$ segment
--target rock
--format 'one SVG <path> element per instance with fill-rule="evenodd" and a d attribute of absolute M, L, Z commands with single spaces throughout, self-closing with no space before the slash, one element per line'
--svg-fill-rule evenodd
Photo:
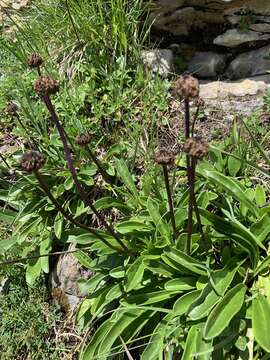
<path fill-rule="evenodd" d="M 142 60 L 145 66 L 153 72 L 158 74 L 164 77 L 166 77 L 172 72 L 173 64 L 173 51 L 169 49 L 154 49 L 152 50 L 148 50 L 142 51 Z"/>
<path fill-rule="evenodd" d="M 199 77 L 204 78 L 210 78 L 215 77 L 222 73 L 224 70 L 226 65 L 226 61 L 227 55 L 214 53 L 215 52 L 200 52 L 196 54 L 195 55 L 191 60 L 188 68 L 190 73 L 194 74 Z"/>
<path fill-rule="evenodd" d="M 268 73 L 270 70 L 270 44 L 260 49 L 251 51 L 237 56 L 230 64 L 227 71 L 228 76 L 232 79 L 236 79 L 260 75 Z"/>
<path fill-rule="evenodd" d="M 250 30 L 257 31 L 257 32 L 270 33 L 270 24 L 268 23 L 259 23 L 257 24 L 252 24 L 249 26 Z"/>
<path fill-rule="evenodd" d="M 270 75 L 267 76 L 249 79 L 245 79 L 233 82 L 226 81 L 202 82 L 200 85 L 200 96 L 205 100 L 225 100 L 233 97 L 235 98 L 253 96 L 264 93 L 269 87 L 270 81 Z"/>
<path fill-rule="evenodd" d="M 61 256 L 58 261 L 56 266 L 51 275 L 50 282 L 52 289 L 52 295 L 54 299 L 66 313 L 71 310 L 74 310 L 83 297 L 86 295 L 81 292 L 78 285 L 78 280 L 82 278 L 87 279 L 93 276 L 93 272 L 89 270 L 84 270 L 77 259 L 70 253 Z"/>
<path fill-rule="evenodd" d="M 175 35 L 188 35 L 191 30 L 199 30 L 207 28 L 207 30 L 211 32 L 212 25 L 221 25 L 220 27 L 229 21 L 232 24 L 238 24 L 241 22 L 246 21 L 248 25 L 251 24 L 249 19 L 255 19 L 254 23 L 267 22 L 265 19 L 270 17 L 270 0 L 218 0 L 214 1 L 204 0 L 155 0 L 156 8 L 152 13 L 152 17 L 155 22 L 154 26 L 160 30 L 163 30 L 171 33 Z"/>
<path fill-rule="evenodd" d="M 214 39 L 213 43 L 216 45 L 233 48 L 246 43 L 257 41 L 262 41 L 270 39 L 270 35 L 264 34 L 259 32 L 248 30 L 250 31 L 242 31 L 238 29 L 229 29 L 231 30 L 227 30 L 224 34 L 220 35 Z"/>

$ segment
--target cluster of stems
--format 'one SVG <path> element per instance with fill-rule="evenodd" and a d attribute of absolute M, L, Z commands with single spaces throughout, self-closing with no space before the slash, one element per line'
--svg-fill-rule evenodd
<path fill-rule="evenodd" d="M 46 193 L 55 206 L 63 215 L 63 216 L 76 225 L 80 227 L 84 228 L 90 232 L 95 234 L 102 242 L 111 248 L 118 251 L 128 253 L 130 252 L 128 248 L 120 237 L 120 236 L 114 229 L 99 213 L 95 207 L 92 200 L 88 196 L 80 182 L 77 175 L 77 172 L 74 165 L 66 134 L 64 128 L 61 123 L 53 105 L 49 94 L 48 92 L 43 94 L 41 97 L 44 102 L 49 112 L 59 134 L 64 150 L 64 154 L 67 162 L 68 168 L 70 172 L 77 191 L 81 198 L 85 206 L 89 208 L 95 215 L 99 220 L 101 224 L 107 231 L 116 241 L 120 245 L 120 249 L 116 248 L 111 244 L 102 236 L 97 233 L 94 229 L 79 223 L 60 206 L 52 196 L 49 192 L 49 190 L 38 172 L 35 172 L 36 177 L 37 177 L 42 188 Z M 105 175 L 103 169 L 101 165 L 93 154 L 92 152 L 91 154 L 92 159 L 95 159 L 95 163 L 99 165 L 98 169 L 102 171 L 101 175 Z M 38 74 L 41 75 L 40 67 L 37 67 Z M 105 180 L 109 180 L 108 179 L 107 175 Z"/>
<path fill-rule="evenodd" d="M 197 222 L 197 223 L 201 237 L 203 243 L 205 243 L 205 239 L 202 226 L 201 220 L 196 198 L 195 191 L 195 182 L 196 170 L 197 158 L 188 154 L 186 156 L 186 164 L 188 184 L 189 189 L 188 212 L 187 238 L 186 247 L 186 252 L 189 256 L 191 252 L 192 238 L 192 230 L 193 226 L 192 222 L 193 214 L 194 210 Z M 199 105 L 192 122 L 190 127 L 190 100 L 187 96 L 184 101 L 185 109 L 185 140 L 189 139 L 193 134 L 196 120 L 198 116 L 199 111 Z"/>

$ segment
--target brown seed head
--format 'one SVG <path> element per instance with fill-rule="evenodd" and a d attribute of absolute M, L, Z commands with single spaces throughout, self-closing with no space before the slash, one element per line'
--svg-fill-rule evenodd
<path fill-rule="evenodd" d="M 42 58 L 39 54 L 35 53 L 34 53 L 28 57 L 27 62 L 28 66 L 31 68 L 36 68 L 40 67 L 43 63 L 44 62 Z"/>
<path fill-rule="evenodd" d="M 193 98 L 197 98 L 199 95 L 199 84 L 198 80 L 190 75 L 183 75 L 178 80 L 177 79 L 173 85 L 172 91 L 174 95 L 183 99 L 187 100 Z"/>
<path fill-rule="evenodd" d="M 59 82 L 55 80 L 51 77 L 46 75 L 41 75 L 36 81 L 34 85 L 34 90 L 41 96 L 49 95 L 53 95 L 57 93 L 59 90 Z"/>
<path fill-rule="evenodd" d="M 155 162 L 161 165 L 171 165 L 173 164 L 175 160 L 175 156 L 173 152 L 165 148 L 161 148 L 155 152 L 154 157 Z"/>
<path fill-rule="evenodd" d="M 205 106 L 205 101 L 200 97 L 198 97 L 195 101 L 195 106 L 200 107 L 201 108 Z"/>
<path fill-rule="evenodd" d="M 45 162 L 45 158 L 42 154 L 37 151 L 32 150 L 23 154 L 23 155 L 20 161 L 20 165 L 23 170 L 29 173 L 36 171 L 38 171 L 43 166 Z"/>
<path fill-rule="evenodd" d="M 76 136 L 75 140 L 76 144 L 78 144 L 80 146 L 84 146 L 88 145 L 91 141 L 91 134 L 87 132 L 86 133 L 82 133 Z"/>
<path fill-rule="evenodd" d="M 6 110 L 6 111 L 10 116 L 14 117 L 12 116 L 17 116 L 18 114 L 19 109 L 17 105 L 13 102 L 11 102 L 7 105 Z"/>
<path fill-rule="evenodd" d="M 194 157 L 198 159 L 200 159 L 207 155 L 209 147 L 208 144 L 197 138 L 190 138 L 186 140 L 186 141 L 183 148 L 185 152 L 189 155 Z"/>

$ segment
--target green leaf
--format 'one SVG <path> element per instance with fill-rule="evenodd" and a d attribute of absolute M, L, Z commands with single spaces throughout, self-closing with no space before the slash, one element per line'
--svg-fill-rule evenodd
<path fill-rule="evenodd" d="M 207 285 L 203 290 L 200 296 L 191 307 L 189 311 L 188 315 L 191 320 L 196 320 L 201 319 L 207 316 L 211 310 L 221 298 L 223 296 L 230 285 L 238 269 L 239 265 L 235 264 L 234 265 L 232 261 L 228 266 L 221 270 L 218 270 L 212 273 L 212 278 L 215 285 L 216 291 L 213 287 L 210 280 Z M 216 289 L 218 292 L 217 294 Z"/>
<path fill-rule="evenodd" d="M 147 208 L 148 210 L 152 220 L 156 226 L 161 235 L 170 240 L 171 234 L 170 226 L 163 220 L 159 211 L 159 206 L 157 202 L 150 198 L 148 198 L 147 204 Z"/>
<path fill-rule="evenodd" d="M 43 255 L 50 253 L 50 252 L 52 248 L 52 242 L 50 237 L 48 237 L 48 238 L 42 241 L 40 245 L 40 254 Z M 40 258 L 41 266 L 42 269 L 45 273 L 49 273 L 49 257 L 42 257 Z"/>
<path fill-rule="evenodd" d="M 270 305 L 267 300 L 263 295 L 259 294 L 256 298 L 253 299 L 252 306 L 252 326 L 255 338 L 257 342 L 265 351 L 270 352 L 270 335 L 269 337 L 270 331 Z"/>
<path fill-rule="evenodd" d="M 145 267 L 145 265 L 142 257 L 137 258 L 135 261 L 128 269 L 126 273 L 126 281 L 125 288 L 126 292 L 129 292 L 135 288 L 136 288 L 137 285 L 140 284 L 143 278 Z"/>
<path fill-rule="evenodd" d="M 4 223 L 11 224 L 15 221 L 15 219 L 18 214 L 17 212 L 7 209 L 0 209 L 0 221 L 3 221 Z"/>
<path fill-rule="evenodd" d="M 63 216 L 59 211 L 55 218 L 54 223 L 54 228 L 55 236 L 59 239 L 61 239 L 61 237 L 63 229 L 63 223 L 64 221 Z"/>
<path fill-rule="evenodd" d="M 189 308 L 199 297 L 201 293 L 201 290 L 194 290 L 182 296 L 174 303 L 173 310 L 174 315 L 180 316 L 187 312 Z"/>
<path fill-rule="evenodd" d="M 28 266 L 27 264 L 26 273 L 26 280 L 27 282 L 30 286 L 34 284 L 36 280 L 40 275 L 42 270 L 41 264 L 41 260 L 40 258 L 36 260 L 30 260 Z"/>
<path fill-rule="evenodd" d="M 141 356 L 141 360 L 155 360 L 159 359 L 162 355 L 163 354 L 165 338 L 166 336 L 169 323 L 172 320 L 174 316 L 173 314 L 168 314 L 160 321 L 156 327 L 153 332 L 153 334 L 150 339 L 147 346 Z"/>
<path fill-rule="evenodd" d="M 256 206 L 246 195 L 240 184 L 240 182 L 236 180 L 226 176 L 216 171 L 212 171 L 204 169 L 200 169 L 198 172 L 202 174 L 205 178 L 216 185 L 220 186 L 221 188 L 230 194 L 241 203 L 241 202 L 245 204 L 250 210 L 254 214 L 257 216 L 259 212 Z"/>
<path fill-rule="evenodd" d="M 255 199 L 258 206 L 260 206 L 265 205 L 266 201 L 266 193 L 264 187 L 261 185 L 257 185 L 255 191 Z"/>
<path fill-rule="evenodd" d="M 142 315 L 145 310 L 133 309 L 129 309 L 129 311 L 119 315 L 112 324 L 112 325 L 109 329 L 109 330 L 104 337 L 102 342 L 100 344 L 97 354 L 99 359 L 107 359 L 110 353 L 110 350 L 114 343 L 131 323 L 136 320 L 136 318 Z"/>
<path fill-rule="evenodd" d="M 241 226 L 237 223 L 232 220 L 228 221 L 219 216 L 216 215 L 206 210 L 200 208 L 200 212 L 201 216 L 209 221 L 216 231 L 222 234 L 226 235 L 231 239 L 238 245 L 246 252 L 248 253 L 253 264 L 256 265 L 259 257 L 259 253 L 257 243 L 264 249 L 264 247 L 254 235 L 243 226 Z"/>
<path fill-rule="evenodd" d="M 170 280 L 169 281 L 165 283 L 164 288 L 169 291 L 175 291 L 173 290 L 183 291 L 187 291 L 196 288 L 196 280 L 198 279 L 191 277 L 181 277 L 181 278 Z"/>
<path fill-rule="evenodd" d="M 240 310 L 244 302 L 245 294 L 247 289 L 245 285 L 239 284 L 233 288 L 226 293 L 226 294 L 213 310 L 211 312 L 206 322 L 204 329 L 204 337 L 207 341 L 214 338 L 221 334 L 224 329 L 228 326 L 230 322 L 233 318 Z"/>
<path fill-rule="evenodd" d="M 112 323 L 113 323 L 111 319 L 109 319 L 104 322 L 99 327 L 94 334 L 94 335 L 91 339 L 90 343 L 87 346 L 83 351 L 80 357 L 80 360 L 93 360 L 94 357 L 97 349 L 100 344 L 100 343 L 106 336 L 106 335 L 111 327 L 112 327 Z"/>
<path fill-rule="evenodd" d="M 124 306 L 128 306 L 136 304 L 138 305 L 142 304 L 143 305 L 151 304 L 159 302 L 166 300 L 168 300 L 174 296 L 176 294 L 178 294 L 178 291 L 174 291 L 160 290 L 161 291 L 150 292 L 140 293 L 142 294 L 131 295 L 120 302 Z"/>
<path fill-rule="evenodd" d="M 191 355 L 196 352 L 196 347 L 197 341 L 199 334 L 199 330 L 197 326 L 194 325 L 190 327 L 187 338 L 185 343 L 185 347 L 183 355 L 181 359 L 182 360 L 193 360 L 195 356 Z"/>
<path fill-rule="evenodd" d="M 259 274 L 264 270 L 267 269 L 268 271 L 270 264 L 270 255 L 265 258 L 264 259 L 259 265 L 256 269 L 253 276 L 255 277 Z"/>
<path fill-rule="evenodd" d="M 131 232 L 138 231 L 144 232 L 147 231 L 151 231 L 151 227 L 148 225 L 141 221 L 132 220 L 128 220 L 118 223 L 115 227 L 115 228 L 119 233 L 124 234 L 133 233 Z"/>
<path fill-rule="evenodd" d="M 101 210 L 111 208 L 115 208 L 121 210 L 126 213 L 130 213 L 130 209 L 127 205 L 120 201 L 112 197 L 104 197 L 102 198 L 101 198 L 96 201 L 95 201 L 94 205 L 97 210 Z"/>
<path fill-rule="evenodd" d="M 182 252 L 182 251 L 167 247 L 164 251 L 163 255 L 161 257 L 164 262 L 171 266 L 171 264 L 177 264 L 173 266 L 175 266 L 181 269 L 183 268 L 189 271 L 189 272 L 201 275 L 205 275 L 208 273 L 207 272 L 204 265 L 200 262 Z"/>
<path fill-rule="evenodd" d="M 242 163 L 241 161 L 233 157 L 229 157 L 228 160 L 228 168 L 230 176 L 231 176 L 235 177 L 240 169 L 241 169 Z"/>
<path fill-rule="evenodd" d="M 93 265 L 92 260 L 86 253 L 80 250 L 78 250 L 72 254 L 80 263 L 80 264 L 89 269 L 93 269 Z"/>
<path fill-rule="evenodd" d="M 134 182 L 131 174 L 125 162 L 121 159 L 117 159 L 115 162 L 116 169 L 118 174 L 125 185 L 130 191 L 135 198 L 138 198 L 138 192 Z"/>
<path fill-rule="evenodd" d="M 9 249 L 18 242 L 18 237 L 16 236 L 14 236 L 7 239 L 1 240 L 0 241 L 0 253 L 2 253 Z"/>

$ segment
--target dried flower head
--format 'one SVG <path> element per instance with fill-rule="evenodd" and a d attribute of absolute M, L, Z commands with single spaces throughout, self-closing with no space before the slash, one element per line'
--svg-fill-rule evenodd
<path fill-rule="evenodd" d="M 175 159 L 175 155 L 172 151 L 165 148 L 161 148 L 155 152 L 154 158 L 155 162 L 161 165 L 171 165 L 174 163 Z"/>
<path fill-rule="evenodd" d="M 195 101 L 195 106 L 200 107 L 201 108 L 205 106 L 205 101 L 200 97 L 198 97 Z"/>
<path fill-rule="evenodd" d="M 207 155 L 209 147 L 207 143 L 205 142 L 204 142 L 198 138 L 190 138 L 186 140 L 186 141 L 183 148 L 185 152 L 189 155 L 194 157 L 198 159 L 200 159 Z"/>
<path fill-rule="evenodd" d="M 190 75 L 183 75 L 178 80 L 177 79 L 173 85 L 172 91 L 175 96 L 185 99 L 197 98 L 199 95 L 199 84 L 198 80 Z"/>
<path fill-rule="evenodd" d="M 91 134 L 88 132 L 84 133 L 82 133 L 76 136 L 75 140 L 76 144 L 78 144 L 80 146 L 85 146 L 89 144 L 91 140 Z"/>
<path fill-rule="evenodd" d="M 53 95 L 57 93 L 59 90 L 59 82 L 55 80 L 51 77 L 46 75 L 41 75 L 36 81 L 34 85 L 34 90 L 41 96 L 49 95 Z"/>
<path fill-rule="evenodd" d="M 45 158 L 42 154 L 37 151 L 32 150 L 23 154 L 23 155 L 20 161 L 20 165 L 23 170 L 30 173 L 31 172 L 38 171 L 43 166 L 45 162 Z"/>
<path fill-rule="evenodd" d="M 14 102 L 10 102 L 7 106 L 6 108 L 6 112 L 11 116 L 17 116 L 18 114 L 19 108 Z"/>
<path fill-rule="evenodd" d="M 34 53 L 30 55 L 27 60 L 27 63 L 30 68 L 36 68 L 40 67 L 43 63 L 44 62 L 42 58 L 39 54 L 35 53 Z"/>

